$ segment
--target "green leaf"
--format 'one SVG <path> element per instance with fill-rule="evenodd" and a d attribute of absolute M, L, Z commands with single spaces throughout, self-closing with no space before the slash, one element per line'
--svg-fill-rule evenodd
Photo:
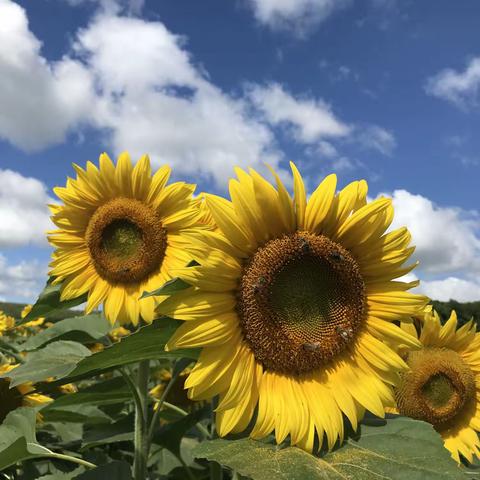
<path fill-rule="evenodd" d="M 165 283 L 162 287 L 150 292 L 144 292 L 140 298 L 144 298 L 154 296 L 171 295 L 179 291 L 181 291 L 191 287 L 188 283 L 179 278 L 173 278 Z"/>
<path fill-rule="evenodd" d="M 194 451 L 197 458 L 204 458 L 232 468 L 242 475 L 248 476 L 255 480 L 285 479 L 292 480 L 367 480 L 376 479 L 403 480 L 448 480 L 465 479 L 465 475 L 444 447 L 442 439 L 434 430 L 430 424 L 402 417 L 398 417 L 388 421 L 385 426 L 361 426 L 361 433 L 357 440 L 349 438 L 342 447 L 319 458 L 295 447 L 282 448 L 277 446 L 249 439 L 233 440 L 218 439 L 201 443 Z"/>
<path fill-rule="evenodd" d="M 124 480 L 132 480 L 131 466 L 127 462 L 123 461 L 114 461 L 112 462 L 84 472 L 73 478 L 76 480 L 103 480 L 107 479 Z"/>
<path fill-rule="evenodd" d="M 46 380 L 51 377 L 63 377 L 71 372 L 82 359 L 91 355 L 91 352 L 84 346 L 78 343 L 69 341 L 59 341 L 48 344 L 45 348 L 29 354 L 25 363 L 8 372 L 0 375 L 0 378 L 7 377 L 11 379 L 10 382 L 11 387 L 28 382 L 34 382 Z"/>
<path fill-rule="evenodd" d="M 133 440 L 134 432 L 134 413 L 125 416 L 116 422 L 106 425 L 97 426 L 93 429 L 87 430 L 84 434 L 82 449 L 85 449 L 108 443 L 113 443 Z"/>
<path fill-rule="evenodd" d="M 108 321 L 99 313 L 65 319 L 58 322 L 28 339 L 23 346 L 24 350 L 28 351 L 36 349 L 55 340 L 68 340 L 83 343 L 87 343 L 95 341 L 105 336 L 110 331 L 111 327 Z"/>
<path fill-rule="evenodd" d="M 207 406 L 188 415 L 175 422 L 169 423 L 163 426 L 153 437 L 153 442 L 158 445 L 162 446 L 167 449 L 178 457 L 180 456 L 180 444 L 182 439 L 187 432 L 210 413 L 210 406 Z"/>
<path fill-rule="evenodd" d="M 0 426 L 0 471 L 23 460 L 43 456 L 48 456 L 49 451 L 37 443 L 35 433 L 36 411 L 31 408 L 21 407 L 9 413 L 3 422 Z"/>
<path fill-rule="evenodd" d="M 118 343 L 106 348 L 102 351 L 83 359 L 69 375 L 56 384 L 62 384 L 97 375 L 102 372 L 123 366 L 128 364 L 135 363 L 145 360 L 160 359 L 189 358 L 196 359 L 198 356 L 198 349 L 184 349 L 167 352 L 164 349 L 165 344 L 178 327 L 180 322 L 164 317 L 156 320 L 151 324 L 141 328 L 135 333 L 123 338 Z"/>
<path fill-rule="evenodd" d="M 84 425 L 103 424 L 110 423 L 112 419 L 95 405 L 72 405 L 61 408 L 56 408 L 42 409 L 42 415 L 45 422 L 60 422 L 79 423 Z"/>
<path fill-rule="evenodd" d="M 51 285 L 51 278 L 33 306 L 32 309 L 26 317 L 18 322 L 18 326 L 29 321 L 42 317 L 48 318 L 63 310 L 68 309 L 86 302 L 87 300 L 87 294 L 85 294 L 80 297 L 70 300 L 60 301 L 60 291 L 61 287 L 59 284 L 55 285 Z"/>
<path fill-rule="evenodd" d="M 132 396 L 130 388 L 125 384 L 125 380 L 121 377 L 116 378 L 98 383 L 74 393 L 66 394 L 58 398 L 53 402 L 47 405 L 41 412 L 46 413 L 50 410 L 77 405 L 98 405 L 102 406 L 119 403 L 125 403 L 129 401 Z"/>

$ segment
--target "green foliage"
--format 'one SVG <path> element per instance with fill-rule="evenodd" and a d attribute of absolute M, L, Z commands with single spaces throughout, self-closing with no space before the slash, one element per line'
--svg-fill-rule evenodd
<path fill-rule="evenodd" d="M 17 323 L 21 324 L 40 317 L 50 318 L 55 314 L 57 314 L 86 302 L 87 298 L 87 294 L 71 300 L 61 301 L 60 296 L 61 285 L 53 285 L 50 279 L 43 291 L 42 291 L 32 309 L 26 317 Z"/>
<path fill-rule="evenodd" d="M 161 359 L 172 359 L 186 357 L 194 359 L 199 355 L 196 349 L 185 349 L 169 352 L 164 351 L 164 346 L 179 324 L 175 321 L 170 319 L 158 319 L 150 325 L 141 328 L 135 333 L 124 338 L 119 342 L 79 362 L 75 369 L 71 371 L 69 376 L 62 379 L 61 383 L 67 383 L 100 374 L 100 373 L 126 365 L 139 362 L 144 360 Z"/>
<path fill-rule="evenodd" d="M 480 301 L 474 302 L 462 303 L 452 300 L 445 302 L 436 301 L 432 301 L 433 306 L 440 316 L 444 321 L 448 319 L 452 310 L 456 310 L 459 325 L 462 325 L 473 318 L 477 325 L 478 330 L 480 330 Z"/>
<path fill-rule="evenodd" d="M 465 473 L 453 462 L 440 437 L 433 429 L 431 425 L 410 419 L 398 417 L 381 426 L 361 425 L 361 434 L 355 439 L 349 437 L 343 447 L 335 450 L 321 457 L 311 455 L 296 447 L 281 447 L 249 439 L 232 440 L 220 439 L 203 442 L 194 450 L 195 456 L 217 462 L 255 480 L 285 479 L 292 480 L 313 480 L 317 479 L 346 480 L 370 480 L 374 478 L 383 478 L 391 480 L 448 480 L 465 479 Z"/>
<path fill-rule="evenodd" d="M 111 328 L 109 323 L 104 316 L 98 313 L 70 318 L 59 321 L 50 327 L 29 338 L 23 345 L 23 349 L 27 351 L 36 349 L 55 340 L 69 340 L 81 343 L 92 343 L 108 334 Z"/>
<path fill-rule="evenodd" d="M 11 465 L 23 460 L 40 456 L 45 455 L 45 449 L 37 444 L 35 433 L 35 423 L 36 413 L 34 409 L 28 408 L 19 408 L 14 411 L 9 413 L 4 421 L 0 426 L 0 471 Z"/>
<path fill-rule="evenodd" d="M 43 381 L 52 377 L 56 378 L 60 378 L 69 374 L 83 358 L 92 354 L 86 347 L 79 343 L 70 341 L 59 341 L 48 344 L 45 348 L 32 352 L 27 358 L 26 362 L 18 367 L 0 376 L 11 378 L 10 383 L 12 387 L 23 383 Z"/>

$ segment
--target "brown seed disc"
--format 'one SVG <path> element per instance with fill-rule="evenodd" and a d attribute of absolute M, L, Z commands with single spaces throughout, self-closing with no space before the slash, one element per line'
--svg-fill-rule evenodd
<path fill-rule="evenodd" d="M 353 342 L 365 316 L 365 286 L 357 264 L 348 251 L 323 235 L 317 235 L 307 232 L 297 232 L 270 241 L 258 250 L 245 266 L 238 290 L 237 309 L 245 338 L 256 358 L 268 369 L 287 374 L 300 374 L 309 372 L 326 363 L 343 351 Z"/>
<path fill-rule="evenodd" d="M 0 381 L 0 425 L 9 413 L 22 405 L 23 398 L 20 392 L 15 388 L 10 389 L 10 380 L 1 378 Z"/>
<path fill-rule="evenodd" d="M 167 244 L 167 238 L 166 231 L 163 227 L 159 216 L 155 211 L 138 200 L 120 197 L 114 199 L 99 207 L 91 217 L 86 232 L 86 242 L 96 270 L 101 277 L 111 282 L 124 284 L 137 283 L 143 280 L 161 265 Z"/>
<path fill-rule="evenodd" d="M 465 411 L 469 404 L 475 397 L 475 378 L 473 373 L 457 352 L 447 349 L 429 347 L 419 351 L 412 351 L 407 354 L 406 361 L 412 370 L 402 375 L 402 381 L 395 393 L 399 411 L 404 415 L 429 422 L 438 430 L 448 428 L 458 415 Z"/>

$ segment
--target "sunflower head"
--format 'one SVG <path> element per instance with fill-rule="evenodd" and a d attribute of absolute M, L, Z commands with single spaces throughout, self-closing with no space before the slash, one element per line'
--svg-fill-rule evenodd
<path fill-rule="evenodd" d="M 200 357 L 185 383 L 190 398 L 200 400 L 219 396 L 216 423 L 219 435 L 243 431 L 255 417 L 251 437 L 260 438 L 274 432 L 279 444 L 289 435 L 291 443 L 311 451 L 316 439 L 320 446 L 325 436 L 330 449 L 344 435 L 344 414 L 355 429 L 366 409 L 382 417 L 385 406 L 394 405 L 393 385 L 399 381 L 398 372 L 406 370 L 408 366 L 390 345 L 419 346 L 419 341 L 395 325 L 394 321 L 408 320 L 425 306 L 427 298 L 407 292 L 417 284 L 393 280 L 414 268 L 403 264 L 413 252 L 408 231 L 405 227 L 386 233 L 394 216 L 391 199 L 381 198 L 367 204 L 367 185 L 365 181 L 355 181 L 337 193 L 335 174 L 326 177 L 308 199 L 302 178 L 293 163 L 294 199 L 274 171 L 276 187 L 254 171 L 237 170 L 238 179 L 229 182 L 230 201 L 214 195 L 206 195 L 206 204 L 218 229 L 190 234 L 188 249 L 200 265 L 171 271 L 193 287 L 163 300 L 157 308 L 161 314 L 185 321 L 169 341 L 165 348 L 202 347 Z"/>
<path fill-rule="evenodd" d="M 15 327 L 15 320 L 13 317 L 6 314 L 2 311 L 0 309 L 0 335 L 5 332 Z"/>
<path fill-rule="evenodd" d="M 398 413 L 431 423 L 444 439 L 445 445 L 455 459 L 459 462 L 461 453 L 470 462 L 474 454 L 480 457 L 480 445 L 476 432 L 480 430 L 480 405 L 477 405 L 478 387 L 480 380 L 477 370 L 479 360 L 480 334 L 476 332 L 476 326 L 472 320 L 457 330 L 457 317 L 454 310 L 446 323 L 442 327 L 438 313 L 429 308 L 421 318 L 418 336 L 423 346 L 422 350 L 402 352 L 410 370 L 401 374 L 401 381 L 395 390 Z M 403 328 L 417 334 L 416 328 L 404 324 Z"/>
<path fill-rule="evenodd" d="M 55 248 L 50 274 L 54 279 L 54 283 L 62 283 L 61 300 L 72 298 L 88 293 L 86 311 L 90 312 L 103 302 L 105 314 L 112 324 L 117 321 L 121 324 L 132 323 L 136 325 L 140 318 L 148 322 L 153 320 L 155 303 L 151 297 L 139 301 L 143 292 L 155 290 L 170 279 L 169 269 L 186 265 L 190 259 L 183 250 L 183 231 L 198 228 L 211 228 L 205 222 L 192 198 L 194 186 L 181 183 L 167 184 L 171 169 L 165 165 L 152 175 L 149 158 L 145 155 L 133 166 L 128 153 L 122 153 L 115 165 L 105 153 L 100 156 L 99 168 L 89 161 L 85 170 L 75 165 L 76 178 L 68 180 L 65 187 L 53 189 L 64 204 L 51 206 L 52 218 L 58 229 L 49 233 L 49 241 Z"/>
<path fill-rule="evenodd" d="M 33 385 L 30 383 L 21 384 L 14 387 L 10 387 L 10 380 L 8 377 L 0 378 L 0 423 L 2 423 L 6 416 L 12 411 L 22 406 L 28 406 L 35 407 L 44 405 L 52 401 L 50 397 L 36 393 L 33 393 L 35 389 Z M 12 364 L 4 364 L 0 366 L 0 374 L 6 374 L 17 366 Z"/>

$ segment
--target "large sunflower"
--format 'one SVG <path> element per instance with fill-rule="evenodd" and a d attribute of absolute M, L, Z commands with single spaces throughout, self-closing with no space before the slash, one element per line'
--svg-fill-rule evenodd
<path fill-rule="evenodd" d="M 6 416 L 12 411 L 22 406 L 26 406 L 35 407 L 45 405 L 53 400 L 49 397 L 38 393 L 34 393 L 35 389 L 32 383 L 27 383 L 18 385 L 10 389 L 10 380 L 7 376 L 6 378 L 0 378 L 0 423 L 2 423 Z M 4 364 L 0 366 L 0 374 L 6 374 L 16 367 L 18 365 Z"/>
<path fill-rule="evenodd" d="M 166 186 L 171 171 L 168 166 L 162 166 L 152 177 L 149 156 L 143 156 L 133 168 L 128 152 L 119 156 L 116 167 L 105 153 L 100 155 L 99 168 L 89 161 L 85 170 L 74 164 L 77 175 L 76 179 L 68 179 L 65 187 L 53 189 L 64 204 L 51 206 L 52 218 L 58 229 L 49 233 L 49 241 L 55 248 L 50 274 L 55 278 L 53 283 L 62 283 L 61 300 L 74 298 L 88 292 L 86 311 L 90 312 L 103 302 L 105 315 L 113 325 L 116 320 L 121 324 L 132 323 L 136 326 L 140 317 L 149 322 L 153 321 L 155 301 L 151 296 L 139 301 L 142 292 L 156 290 L 169 279 L 168 270 L 188 263 L 189 258 L 184 251 L 182 232 L 200 224 L 197 202 L 191 199 L 195 186 L 183 183 L 174 183 Z"/>
<path fill-rule="evenodd" d="M 427 310 L 420 323 L 418 337 L 423 346 L 422 350 L 412 351 L 405 350 L 402 354 L 411 370 L 402 374 L 402 380 L 395 390 L 397 403 L 397 413 L 431 423 L 444 440 L 444 444 L 456 461 L 460 463 L 460 454 L 471 462 L 474 454 L 480 459 L 480 442 L 477 434 L 480 430 L 480 333 L 476 333 L 476 325 L 472 320 L 457 330 L 457 315 L 453 310 L 448 320 L 442 327 L 438 314 L 432 310 Z M 401 327 L 413 335 L 417 336 L 417 331 L 413 324 L 405 324 Z"/>
<path fill-rule="evenodd" d="M 199 360 L 185 383 L 191 399 L 206 399 L 219 395 L 216 424 L 219 435 L 243 431 L 250 423 L 258 406 L 251 437 L 260 439 L 275 430 L 276 442 L 282 442 L 289 434 L 291 443 L 310 451 L 314 445 L 316 431 L 320 445 L 325 432 L 329 449 L 344 435 L 343 413 L 355 429 L 366 409 L 382 417 L 385 405 L 393 405 L 394 399 L 392 388 L 407 365 L 383 340 L 417 346 L 419 342 L 394 324 L 392 320 L 406 320 L 424 306 L 427 298 L 406 292 L 416 284 L 391 281 L 415 267 L 402 265 L 412 252 L 409 233 L 405 227 L 384 235 L 393 218 L 392 200 L 384 198 L 366 204 L 367 186 L 365 181 L 353 182 L 336 195 L 336 175 L 326 177 L 308 200 L 302 178 L 293 164 L 294 200 L 276 174 L 276 188 L 253 170 L 248 174 L 238 168 L 238 180 L 230 180 L 231 201 L 207 194 L 206 202 L 221 232 L 197 232 L 190 235 L 192 255 L 200 266 L 171 271 L 194 287 L 166 299 L 157 306 L 160 313 L 185 321 L 167 344 L 167 348 L 203 347 Z"/>

